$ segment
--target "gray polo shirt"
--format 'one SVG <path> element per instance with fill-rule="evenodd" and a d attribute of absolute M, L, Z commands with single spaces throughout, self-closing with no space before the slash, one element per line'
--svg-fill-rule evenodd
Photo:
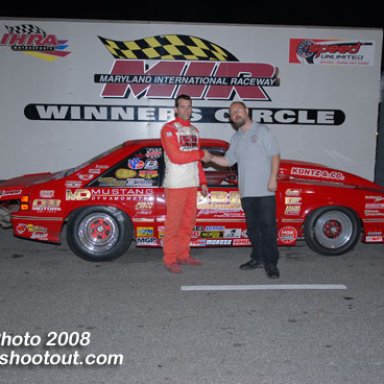
<path fill-rule="evenodd" d="M 266 196 L 273 195 L 276 193 L 268 191 L 267 187 L 271 172 L 271 160 L 272 156 L 280 153 L 279 145 L 275 137 L 267 126 L 253 122 L 251 128 L 245 133 L 239 130 L 235 132 L 231 139 L 229 148 L 225 156 L 230 166 L 236 163 L 238 164 L 238 172 L 240 196 L 245 197 Z"/>

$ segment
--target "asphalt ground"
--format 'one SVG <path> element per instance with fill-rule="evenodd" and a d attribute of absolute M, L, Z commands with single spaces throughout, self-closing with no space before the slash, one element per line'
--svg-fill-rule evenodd
<path fill-rule="evenodd" d="M 113 262 L 95 263 L 86 262 L 71 253 L 67 245 L 46 244 L 15 238 L 10 231 L 0 230 L 0 383 L 13 384 L 104 384 L 314 384 L 382 384 L 384 379 L 383 327 L 384 321 L 384 245 L 358 244 L 354 250 L 343 256 L 327 257 L 314 254 L 303 242 L 295 247 L 281 247 L 279 265 L 281 276 L 279 280 L 268 280 L 263 270 L 242 271 L 237 267 L 248 259 L 249 248 L 225 248 L 193 249 L 192 255 L 204 262 L 200 267 L 184 266 L 182 275 L 171 274 L 162 267 L 161 249 L 135 248 L 134 243 L 127 254 Z"/>

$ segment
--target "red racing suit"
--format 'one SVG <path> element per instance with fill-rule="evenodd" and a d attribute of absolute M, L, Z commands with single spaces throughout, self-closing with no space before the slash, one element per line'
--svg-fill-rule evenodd
<path fill-rule="evenodd" d="M 197 188 L 201 185 L 206 184 L 206 177 L 200 160 L 204 157 L 204 152 L 200 149 L 199 142 L 199 133 L 197 129 L 187 121 L 178 118 L 165 124 L 161 132 L 161 139 L 164 150 L 165 166 L 166 164 L 164 184 L 167 212 L 165 224 L 165 232 L 163 242 L 163 262 L 168 265 L 190 257 L 190 244 L 192 233 L 196 220 L 197 209 L 196 205 L 197 199 Z"/>

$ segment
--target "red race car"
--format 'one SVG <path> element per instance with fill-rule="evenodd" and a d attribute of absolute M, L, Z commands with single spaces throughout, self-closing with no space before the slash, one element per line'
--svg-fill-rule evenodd
<path fill-rule="evenodd" d="M 137 246 L 160 247 L 163 235 L 166 210 L 163 187 L 164 169 L 163 150 L 159 138 L 124 142 L 75 168 L 53 173 L 30 174 L 0 182 L 0 223 L 3 227 L 12 226 L 14 236 L 46 242 L 60 243 L 62 233 L 65 229 L 68 244 L 75 254 L 89 261 L 111 260 L 125 254 L 133 239 Z M 277 198 L 277 234 L 279 245 L 294 245 L 303 238 L 311 249 L 323 255 L 341 255 L 352 249 L 358 241 L 384 243 L 384 188 L 370 181 L 352 174 L 317 164 L 297 161 L 281 160 Z M 235 168 L 221 168 L 213 164 L 204 164 L 210 192 L 207 198 L 198 193 L 197 205 L 198 209 L 196 226 L 190 244 L 195 247 L 224 246 L 250 246 L 240 202 Z M 224 155 L 229 143 L 221 140 L 201 139 L 201 145 L 213 153 Z"/>

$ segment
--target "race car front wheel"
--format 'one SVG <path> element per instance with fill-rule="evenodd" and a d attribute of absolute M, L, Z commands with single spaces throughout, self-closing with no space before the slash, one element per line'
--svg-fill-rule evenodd
<path fill-rule="evenodd" d="M 123 212 L 113 207 L 103 206 L 93 206 L 80 209 L 76 211 L 70 216 L 67 227 L 67 241 L 69 246 L 74 253 L 80 257 L 88 261 L 108 261 L 122 256 L 128 249 L 132 240 L 133 234 L 133 226 L 129 217 Z"/>
<path fill-rule="evenodd" d="M 347 208 L 334 206 L 335 207 L 323 207 L 310 213 L 306 219 L 304 228 L 305 240 L 308 246 L 314 251 L 320 254 L 328 256 L 332 256 L 344 254 L 353 248 L 360 239 L 361 229 L 361 225 L 359 219 L 354 212 Z"/>

